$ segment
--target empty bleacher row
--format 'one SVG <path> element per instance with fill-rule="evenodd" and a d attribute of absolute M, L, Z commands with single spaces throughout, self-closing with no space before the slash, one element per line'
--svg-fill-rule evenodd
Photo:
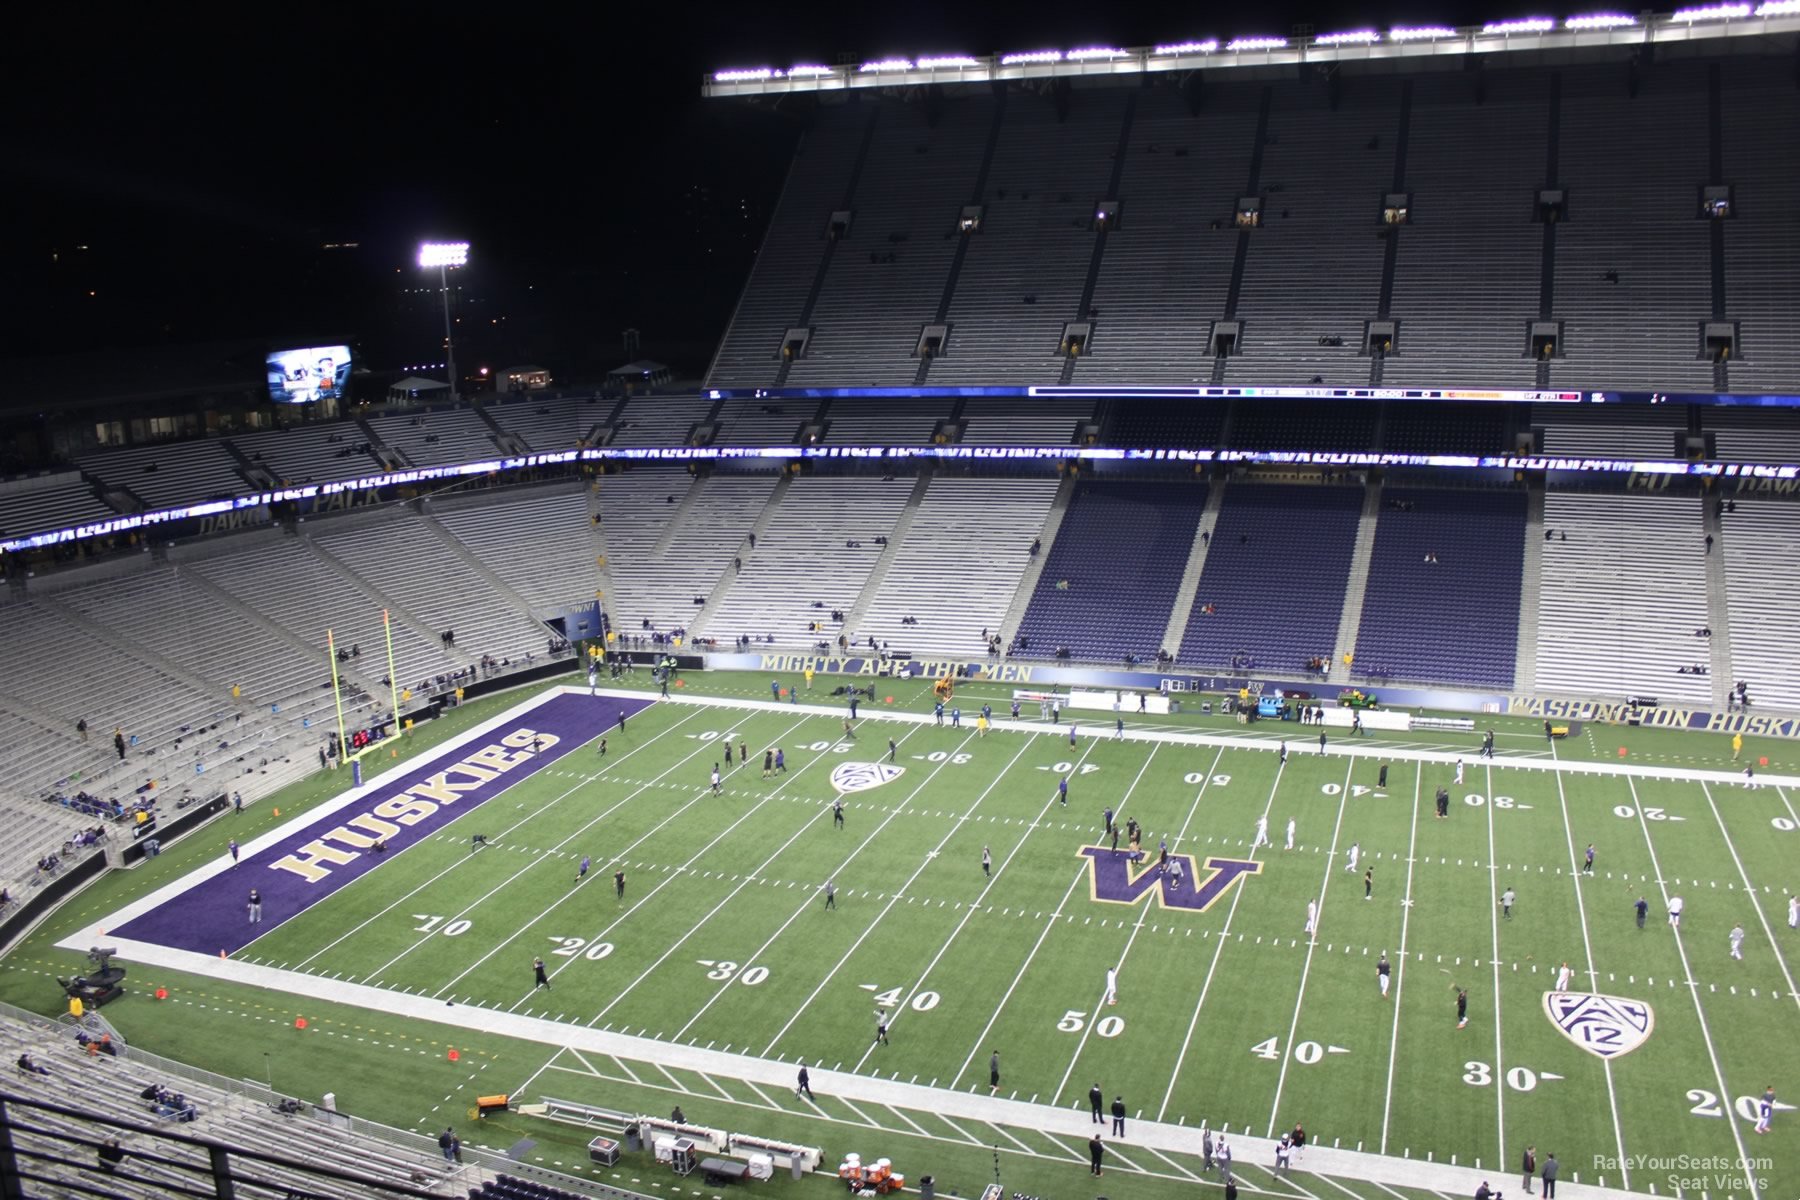
<path fill-rule="evenodd" d="M 1066 322 L 1093 322 L 1071 376 L 1076 382 L 1384 385 L 1709 391 L 1732 379 L 1749 391 L 1790 387 L 1800 343 L 1790 321 L 1800 249 L 1800 170 L 1783 150 L 1799 129 L 1784 61 L 1744 49 L 1622 68 L 1600 55 L 1551 64 L 1486 62 L 1478 72 L 1393 72 L 1350 64 L 1286 79 L 1091 78 L 1052 94 L 1019 80 L 1007 89 L 984 175 L 968 158 L 993 126 L 996 102 L 988 86 L 858 94 L 819 106 L 708 384 L 747 387 L 802 380 L 811 387 L 903 383 L 923 364 L 932 383 L 1053 383 L 1066 367 L 1059 345 Z M 942 282 L 951 282 L 947 339 L 937 359 L 919 359 L 920 331 L 938 316 Z M 945 272 L 951 225 L 970 202 L 980 207 L 955 279 Z M 1739 337 L 1719 374 L 1699 330 L 1705 321 L 1729 322 Z M 814 304 L 808 298 L 833 212 L 849 214 Z M 1730 189 L 1721 243 L 1701 211 L 1701 187 Z M 1375 361 L 1364 338 L 1369 321 L 1393 321 L 1393 347 Z M 1093 277 L 1097 203 L 1117 203 Z M 805 324 L 808 348 L 789 364 L 782 356 L 786 330 Z M 1215 321 L 1235 322 L 1236 343 L 1220 358 L 1211 333 Z M 1541 358 L 1531 327 L 1542 320 L 1555 336 L 1552 355 Z"/>
<path fill-rule="evenodd" d="M 743 565 L 729 574 L 723 596 L 694 621 L 698 632 L 723 643 L 746 636 L 757 641 L 774 634 L 785 644 L 828 642 L 837 636 L 837 626 L 828 624 L 830 612 L 849 610 L 862 593 L 913 490 L 915 480 L 862 476 L 794 477 L 779 505 L 769 515 L 753 547 L 746 545 L 738 558 Z"/>
<path fill-rule="evenodd" d="M 1514 686 L 1526 524 L 1526 494 L 1519 490 L 1465 490 L 1385 487 L 1355 644 L 1354 675 L 1375 680 L 1446 681 L 1505 690 Z"/>
<path fill-rule="evenodd" d="M 1231 669 L 1296 674 L 1314 657 L 1332 660 L 1364 495 L 1363 488 L 1320 484 L 1273 482 L 1228 485 L 1211 536 L 1199 585 L 1177 656 L 1179 663 L 1212 670 Z"/>
<path fill-rule="evenodd" d="M 1721 544 L 1728 592 L 1733 681 L 1743 681 L 1754 704 L 1788 710 L 1800 710 L 1800 597 L 1793 587 L 1793 565 L 1800 560 L 1800 505 L 1790 500 L 1739 499 L 1721 517 Z"/>
<path fill-rule="evenodd" d="M 1077 484 L 1014 639 L 1018 658 L 1053 659 L 1064 652 L 1074 660 L 1117 662 L 1129 655 L 1152 662 L 1160 649 L 1209 492 L 1204 484 L 1142 483 L 1100 480 Z"/>
<path fill-rule="evenodd" d="M 1544 691 L 1579 695 L 1644 696 L 1702 706 L 1710 700 L 1713 687 L 1703 674 L 1682 673 L 1681 668 L 1708 663 L 1709 642 L 1695 633 L 1710 626 L 1702 506 L 1699 496 L 1551 492 L 1545 499 L 1544 529 L 1555 536 L 1542 542 L 1541 594 L 1524 600 L 1537 619 L 1536 685 Z"/>

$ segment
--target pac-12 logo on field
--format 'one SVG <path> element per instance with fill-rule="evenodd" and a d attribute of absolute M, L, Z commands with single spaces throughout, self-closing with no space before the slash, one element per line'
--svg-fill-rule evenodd
<path fill-rule="evenodd" d="M 1627 998 L 1601 994 L 1546 992 L 1543 999 L 1545 1013 L 1556 1027 L 1574 1044 L 1604 1059 L 1619 1057 L 1643 1045 L 1654 1029 L 1654 1013 L 1648 1004 Z"/>
<path fill-rule="evenodd" d="M 892 781 L 904 773 L 904 768 L 897 765 L 855 762 L 838 764 L 831 774 L 830 783 L 840 794 L 872 789 Z"/>

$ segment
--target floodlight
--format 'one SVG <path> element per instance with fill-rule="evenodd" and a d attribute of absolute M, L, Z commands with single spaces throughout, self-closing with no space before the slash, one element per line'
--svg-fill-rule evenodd
<path fill-rule="evenodd" d="M 1636 18 L 1622 13 L 1598 13 L 1569 17 L 1563 23 L 1565 28 L 1578 30 L 1587 29 L 1607 29 L 1633 26 L 1637 24 Z"/>
<path fill-rule="evenodd" d="M 866 62 L 858 69 L 862 72 L 869 73 L 908 71 L 913 69 L 913 63 L 909 60 L 902 58 L 895 58 Z"/>
<path fill-rule="evenodd" d="M 813 77 L 828 76 L 834 73 L 834 69 L 826 66 L 813 64 L 802 64 L 791 67 L 787 73 L 789 77 Z"/>
<path fill-rule="evenodd" d="M 983 64 L 973 56 L 952 54 L 921 57 L 917 61 L 917 66 L 921 69 L 931 69 L 977 67 Z"/>
<path fill-rule="evenodd" d="M 742 82 L 764 80 L 771 78 L 776 74 L 772 68 L 765 67 L 752 69 L 728 69 L 715 72 L 713 77 L 716 82 Z"/>
<path fill-rule="evenodd" d="M 1000 61 L 1002 65 L 1012 65 L 1038 63 L 1052 63 L 1061 61 L 1063 57 L 1061 51 L 1051 50 L 1020 52 L 1003 55 Z"/>
<path fill-rule="evenodd" d="M 1161 55 L 1209 54 L 1218 51 L 1219 43 L 1215 38 L 1202 41 L 1160 45 L 1154 47 L 1153 54 Z"/>
<path fill-rule="evenodd" d="M 1533 17 L 1529 18 L 1486 23 L 1481 30 L 1484 35 L 1505 35 L 1546 32 L 1554 29 L 1556 25 L 1555 19 Z"/>
<path fill-rule="evenodd" d="M 1380 34 L 1372 30 L 1360 30 L 1321 35 L 1315 39 L 1316 43 L 1323 46 L 1330 46 L 1352 44 L 1372 44 L 1380 41 Z"/>
<path fill-rule="evenodd" d="M 1285 48 L 1288 44 L 1288 39 L 1274 36 L 1254 36 L 1233 39 L 1225 45 L 1225 50 L 1237 52 Z"/>
<path fill-rule="evenodd" d="M 466 265 L 468 258 L 469 242 L 457 243 L 424 243 L 420 245 L 418 261 L 420 268 L 437 268 L 458 267 Z"/>
<path fill-rule="evenodd" d="M 1768 0 L 1757 7 L 1755 15 L 1761 17 L 1800 14 L 1800 0 Z"/>
<path fill-rule="evenodd" d="M 1461 36 L 1456 29 L 1448 27 L 1402 27 L 1389 30 L 1389 40 L 1395 42 L 1404 42 L 1456 38 Z"/>
<path fill-rule="evenodd" d="M 1079 61 L 1103 59 L 1108 59 L 1125 56 L 1126 52 L 1117 48 L 1098 46 L 1094 47 L 1079 48 L 1068 52 L 1065 57 L 1067 61 Z"/>
<path fill-rule="evenodd" d="M 1711 20 L 1726 20 L 1747 18 L 1752 15 L 1751 5 L 1744 3 L 1725 3 L 1713 5 L 1680 9 L 1671 16 L 1670 21 L 1689 22 Z"/>

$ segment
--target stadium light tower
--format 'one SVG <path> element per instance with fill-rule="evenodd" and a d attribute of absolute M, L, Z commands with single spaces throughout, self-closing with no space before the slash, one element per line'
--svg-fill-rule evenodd
<path fill-rule="evenodd" d="M 455 369 L 447 274 L 449 268 L 465 266 L 468 260 L 469 242 L 447 243 L 425 242 L 420 245 L 418 261 L 421 268 L 428 269 L 435 267 L 439 270 L 444 319 L 446 360 L 450 398 L 454 403 L 458 398 L 457 378 Z"/>

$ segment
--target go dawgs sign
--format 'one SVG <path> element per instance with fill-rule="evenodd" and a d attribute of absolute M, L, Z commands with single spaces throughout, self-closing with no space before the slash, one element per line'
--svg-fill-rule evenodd
<path fill-rule="evenodd" d="M 1204 864 L 1207 873 L 1203 877 L 1190 855 L 1170 855 L 1171 859 L 1183 862 L 1184 881 L 1177 886 L 1172 876 L 1163 875 L 1154 861 L 1135 871 L 1128 852 L 1087 845 L 1078 854 L 1087 859 L 1091 899 L 1101 902 L 1134 905 L 1153 892 L 1160 907 L 1203 912 L 1228 893 L 1241 877 L 1258 874 L 1262 868 L 1261 862 L 1208 857 Z"/>

